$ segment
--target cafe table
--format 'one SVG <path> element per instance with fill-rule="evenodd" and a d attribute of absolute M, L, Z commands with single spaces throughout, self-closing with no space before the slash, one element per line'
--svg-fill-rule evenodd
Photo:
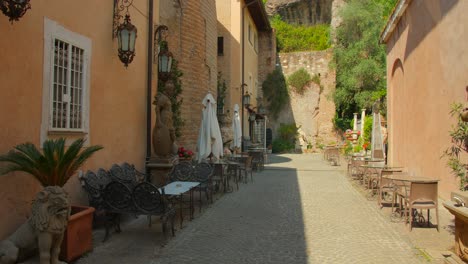
<path fill-rule="evenodd" d="M 406 173 L 397 173 L 399 174 L 384 175 L 381 179 L 391 180 L 395 190 L 401 201 L 411 198 L 417 200 L 419 195 L 424 198 L 429 194 L 433 192 L 437 192 L 439 179 L 429 178 L 430 177 L 416 176 L 409 175 Z M 418 192 L 412 194 L 412 186 L 418 184 L 426 184 L 425 188 L 418 188 Z M 400 219 L 402 213 L 406 212 L 407 208 L 403 208 L 400 201 Z M 432 201 L 437 204 L 439 201 Z M 393 211 L 393 203 L 392 205 L 392 213 Z"/>

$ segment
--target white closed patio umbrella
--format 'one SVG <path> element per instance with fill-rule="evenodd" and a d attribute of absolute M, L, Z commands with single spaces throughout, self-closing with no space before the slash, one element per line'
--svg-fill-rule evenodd
<path fill-rule="evenodd" d="M 240 105 L 236 104 L 234 106 L 234 115 L 232 121 L 233 137 L 233 141 L 231 147 L 240 149 L 241 148 L 242 140 L 242 134 L 240 117 L 239 110 L 239 106 Z"/>
<path fill-rule="evenodd" d="M 200 130 L 198 140 L 198 160 L 199 162 L 209 157 L 211 154 L 218 159 L 222 156 L 223 151 L 223 147 L 221 133 L 216 113 L 216 102 L 212 94 L 208 93 L 203 100 L 202 103 L 204 107 L 202 111 L 202 117 Z"/>

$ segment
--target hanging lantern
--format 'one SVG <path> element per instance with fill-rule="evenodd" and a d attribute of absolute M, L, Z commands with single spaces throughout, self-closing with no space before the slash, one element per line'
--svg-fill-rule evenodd
<path fill-rule="evenodd" d="M 255 121 L 256 119 L 256 114 L 257 113 L 253 112 L 249 114 L 251 115 L 249 117 L 250 121 Z"/>
<path fill-rule="evenodd" d="M 247 93 L 247 90 L 243 96 L 243 103 L 244 107 L 248 108 L 250 105 L 250 96 L 248 92 Z"/>
<path fill-rule="evenodd" d="M 168 49 L 168 45 L 167 41 L 161 41 L 159 46 L 158 61 L 158 68 L 159 78 L 164 81 L 167 81 L 169 78 L 171 73 L 173 56 L 171 52 L 170 53 Z"/>
<path fill-rule="evenodd" d="M 124 63 L 125 67 L 128 67 L 128 64 L 131 63 L 135 55 L 135 43 L 137 35 L 137 30 L 135 26 L 131 22 L 130 17 L 127 13 L 125 16 L 124 22 L 118 26 L 117 30 L 118 46 L 118 55 L 121 61 Z"/>
<path fill-rule="evenodd" d="M 4 15 L 8 17 L 10 22 L 17 21 L 25 14 L 28 9 L 31 9 L 30 0 L 0 0 L 0 8 Z"/>

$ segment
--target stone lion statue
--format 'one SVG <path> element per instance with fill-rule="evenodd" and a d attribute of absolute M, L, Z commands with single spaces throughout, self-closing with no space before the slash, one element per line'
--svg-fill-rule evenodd
<path fill-rule="evenodd" d="M 40 264 L 52 264 L 63 263 L 58 260 L 61 244 L 68 221 L 70 210 L 67 193 L 61 188 L 57 186 L 48 186 L 38 193 L 32 204 L 32 216 L 10 236 L 5 240 L 0 242 L 0 264 L 5 264 L 16 263 L 23 260 L 32 255 L 39 249 L 40 260 Z"/>

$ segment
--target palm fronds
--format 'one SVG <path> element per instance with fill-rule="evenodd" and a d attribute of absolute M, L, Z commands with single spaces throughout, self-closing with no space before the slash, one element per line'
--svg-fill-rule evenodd
<path fill-rule="evenodd" d="M 65 138 L 61 138 L 54 140 L 46 140 L 43 144 L 43 152 L 41 153 L 33 143 L 26 143 L 15 146 L 14 149 L 3 155 L 0 155 L 0 162 L 6 162 L 7 164 L 0 168 L 0 175 L 16 171 L 22 171 L 32 175 L 44 186 L 63 186 L 76 172 L 84 163 L 88 159 L 97 151 L 104 148 L 100 145 L 83 148 L 85 142 L 84 138 L 77 139 L 66 149 Z"/>

